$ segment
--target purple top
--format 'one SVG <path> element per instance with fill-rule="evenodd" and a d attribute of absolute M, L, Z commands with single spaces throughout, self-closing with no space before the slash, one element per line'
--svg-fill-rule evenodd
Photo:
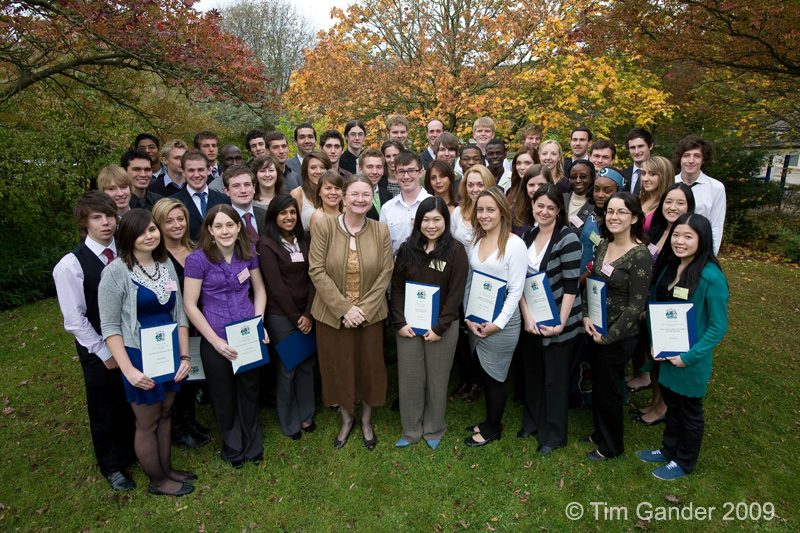
<path fill-rule="evenodd" d="M 238 275 L 244 270 L 251 270 L 259 268 L 258 259 L 256 254 L 248 261 L 241 260 L 234 252 L 230 266 L 224 261 L 217 264 L 211 263 L 206 256 L 202 249 L 197 249 L 186 258 L 184 273 L 186 278 L 199 279 L 203 281 L 200 294 L 199 302 L 204 316 L 215 333 L 221 338 L 227 341 L 224 325 L 238 321 L 253 318 L 255 314 L 254 304 L 249 297 L 250 281 L 249 277 L 243 283 L 239 282 Z"/>

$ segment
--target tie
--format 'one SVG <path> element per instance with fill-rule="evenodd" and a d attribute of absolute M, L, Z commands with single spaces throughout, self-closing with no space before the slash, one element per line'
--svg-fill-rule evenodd
<path fill-rule="evenodd" d="M 114 255 L 113 251 L 109 248 L 105 248 L 102 253 L 102 255 L 106 257 L 106 265 L 110 264 L 113 260 L 114 259 Z"/>
<path fill-rule="evenodd" d="M 634 173 L 634 185 L 632 191 L 634 194 L 638 195 L 638 194 L 640 190 L 640 175 L 641 169 L 636 169 Z"/>
<path fill-rule="evenodd" d="M 245 213 L 244 216 L 245 224 L 247 231 L 251 238 L 254 244 L 257 241 L 259 237 L 257 232 L 253 226 L 252 221 L 252 213 Z"/>
<path fill-rule="evenodd" d="M 378 190 L 374 192 L 373 201 L 373 205 L 378 213 L 379 215 L 380 213 L 381 206 L 380 202 Z"/>
<path fill-rule="evenodd" d="M 206 193 L 204 192 L 197 192 L 199 193 L 195 193 L 195 196 L 199 198 L 200 202 L 200 207 L 201 215 L 205 218 L 207 206 L 206 197 L 205 198 Z"/>

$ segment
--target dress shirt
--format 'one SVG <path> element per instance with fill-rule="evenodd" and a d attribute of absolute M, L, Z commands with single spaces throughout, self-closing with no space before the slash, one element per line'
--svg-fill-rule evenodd
<path fill-rule="evenodd" d="M 202 208 L 200 198 L 196 195 L 199 193 L 204 193 L 206 202 L 206 209 L 208 208 L 209 192 L 208 185 L 201 191 L 196 191 L 190 188 L 187 189 L 191 196 L 194 203 L 198 211 L 204 218 L 206 214 Z"/>
<path fill-rule="evenodd" d="M 86 348 L 88 352 L 96 355 L 104 362 L 113 356 L 104 341 L 102 335 L 96 332 L 86 317 L 87 306 L 83 287 L 84 275 L 83 270 L 76 256 L 72 253 L 68 253 L 59 262 L 54 269 L 53 274 L 60 308 L 64 317 L 64 327 L 69 333 L 73 334 L 80 345 Z M 107 259 L 103 252 L 107 247 L 93 241 L 88 235 L 85 240 L 85 245 L 107 265 Z M 116 254 L 116 244 L 113 240 L 108 247 Z"/>
<path fill-rule="evenodd" d="M 420 203 L 426 198 L 432 196 L 421 187 L 415 199 L 410 205 L 406 205 L 403 201 L 402 193 L 394 197 L 383 205 L 380 212 L 380 222 L 386 224 L 389 228 L 391 238 L 393 257 L 396 256 L 399 247 L 408 239 L 413 229 L 415 215 Z"/>
<path fill-rule="evenodd" d="M 711 222 L 713 242 L 715 254 L 719 252 L 723 233 L 726 211 L 726 194 L 724 185 L 719 181 L 701 172 L 693 184 L 689 185 L 692 189 L 695 201 L 695 213 L 705 216 Z M 676 183 L 681 181 L 681 174 L 676 174 L 675 179 Z"/>
<path fill-rule="evenodd" d="M 253 209 L 252 202 L 248 210 L 243 210 L 236 206 L 237 205 L 232 205 L 232 206 L 242 219 L 244 224 L 246 224 L 244 216 L 247 213 L 251 214 L 251 219 L 252 225 L 257 234 L 259 229 Z"/>
<path fill-rule="evenodd" d="M 511 185 L 511 171 L 508 169 L 506 169 L 501 176 L 497 182 L 497 186 L 501 187 L 505 191 L 503 192 L 508 192 Z"/>

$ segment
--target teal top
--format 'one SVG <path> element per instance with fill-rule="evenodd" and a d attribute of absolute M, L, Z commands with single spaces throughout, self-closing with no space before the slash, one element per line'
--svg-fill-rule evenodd
<path fill-rule="evenodd" d="M 687 366 L 681 369 L 668 361 L 661 362 L 659 373 L 659 382 L 671 390 L 688 397 L 701 397 L 705 395 L 712 368 L 712 351 L 723 338 L 727 330 L 727 305 L 729 293 L 726 277 L 714 263 L 708 263 L 704 268 L 696 289 L 686 301 L 694 303 L 697 331 L 697 343 L 687 352 L 680 357 Z M 666 269 L 663 269 L 651 290 L 650 301 L 656 302 L 656 288 Z"/>

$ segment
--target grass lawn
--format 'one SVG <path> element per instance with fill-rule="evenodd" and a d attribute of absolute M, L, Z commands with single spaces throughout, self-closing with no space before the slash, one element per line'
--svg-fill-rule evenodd
<path fill-rule="evenodd" d="M 663 424 L 649 428 L 626 421 L 626 452 L 621 458 L 597 465 L 586 459 L 578 438 L 592 431 L 591 411 L 570 411 L 570 445 L 544 458 L 535 453 L 536 439 L 516 440 L 522 409 L 509 401 L 504 418 L 506 429 L 503 440 L 476 450 L 463 445 L 464 427 L 481 419 L 485 405 L 449 401 L 447 419 L 450 429 L 435 453 L 424 442 L 403 450 L 392 447 L 401 432 L 399 414 L 382 407 L 374 413 L 379 444 L 373 453 L 364 449 L 357 429 L 343 450 L 331 449 L 341 416 L 318 405 L 318 431 L 294 442 L 281 434 L 274 409 L 262 409 L 266 461 L 235 471 L 219 459 L 220 438 L 197 450 L 174 448 L 173 463 L 200 475 L 194 494 L 176 499 L 148 495 L 146 478 L 138 466 L 131 470 L 138 488 L 126 494 L 112 492 L 94 464 L 80 367 L 71 336 L 63 330 L 60 311 L 53 298 L 0 314 L 0 531 L 83 530 L 90 529 L 162 531 L 329 530 L 393 531 L 528 530 L 623 530 L 640 528 L 652 531 L 723 530 L 797 531 L 800 525 L 797 503 L 800 455 L 799 360 L 796 347 L 800 328 L 800 268 L 734 258 L 722 262 L 731 287 L 729 332 L 715 353 L 714 371 L 705 404 L 706 433 L 697 470 L 687 478 L 672 482 L 659 481 L 650 474 L 653 467 L 636 459 L 635 450 L 659 448 Z M 683 509 L 685 519 L 690 508 L 715 507 L 710 520 L 655 519 L 657 508 Z M 582 505 L 586 514 L 573 522 L 566 514 L 571 501 Z M 389 365 L 389 403 L 396 397 L 396 365 Z M 640 408 L 649 402 L 650 392 L 633 394 L 631 403 Z M 207 425 L 213 425 L 209 406 L 201 406 L 197 417 Z M 639 521 L 639 516 L 654 512 L 651 521 Z M 765 519 L 774 507 L 774 520 Z"/>

